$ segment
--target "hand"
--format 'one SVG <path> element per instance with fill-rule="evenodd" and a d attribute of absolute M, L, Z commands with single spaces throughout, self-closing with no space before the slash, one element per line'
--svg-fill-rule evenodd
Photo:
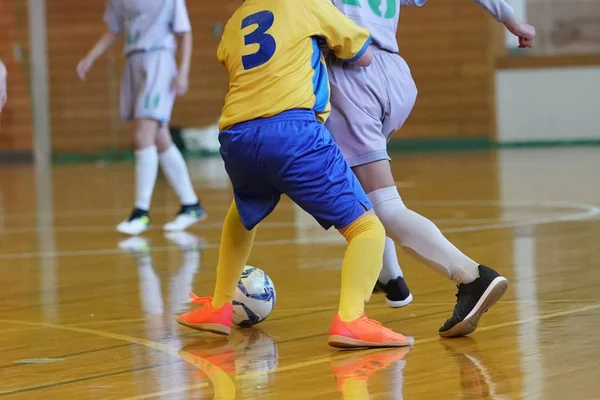
<path fill-rule="evenodd" d="M 519 48 L 532 48 L 533 44 L 536 34 L 535 28 L 531 25 L 528 24 L 521 21 L 514 16 L 505 22 L 505 27 L 513 34 L 519 38 Z"/>
<path fill-rule="evenodd" d="M 181 96 L 185 95 L 188 91 L 189 87 L 189 82 L 188 75 L 180 72 L 177 75 L 174 79 L 172 85 L 172 87 L 175 92 L 177 96 Z"/>
<path fill-rule="evenodd" d="M 93 65 L 93 61 L 86 57 L 79 62 L 76 69 L 80 80 L 84 81 L 86 80 L 86 76 L 88 72 Z"/>

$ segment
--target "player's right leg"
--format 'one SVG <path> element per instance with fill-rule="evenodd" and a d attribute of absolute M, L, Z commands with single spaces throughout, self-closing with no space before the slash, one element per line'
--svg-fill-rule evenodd
<path fill-rule="evenodd" d="M 156 147 L 154 143 L 158 126 L 158 121 L 147 119 L 138 119 L 134 123 L 135 163 L 135 206 L 129 217 L 117 226 L 117 230 L 123 234 L 132 235 L 138 235 L 148 229 L 150 225 L 149 213 L 152 194 L 155 184 L 158 171 L 158 155 Z"/>
<path fill-rule="evenodd" d="M 172 84 L 177 72 L 177 68 L 174 56 L 170 51 L 154 51 L 144 56 L 144 65 L 146 72 L 145 79 L 146 83 L 144 92 L 151 95 L 144 100 L 143 109 L 136 110 L 145 115 L 151 115 L 161 123 L 156 139 L 160 165 L 166 178 L 180 200 L 181 208 L 175 219 L 164 226 L 165 231 L 181 231 L 206 218 L 206 213 L 200 204 L 191 182 L 187 166 L 179 150 L 172 141 L 168 126 L 176 96 L 173 90 Z"/>
<path fill-rule="evenodd" d="M 260 169 L 259 157 L 262 145 L 258 132 L 260 124 L 250 122 L 240 124 L 220 133 L 219 138 L 221 145 L 220 151 L 233 186 L 235 198 L 229 209 L 223 225 L 217 270 L 217 278 L 213 297 L 201 297 L 191 294 L 193 303 L 201 306 L 196 309 L 178 316 L 177 322 L 193 329 L 226 335 L 231 332 L 233 308 L 232 304 L 233 294 L 249 256 L 255 236 L 257 224 L 275 208 L 280 198 L 280 193 L 265 181 L 264 175 Z"/>
<path fill-rule="evenodd" d="M 145 114 L 146 110 L 151 103 L 146 92 L 147 83 L 145 71 L 146 67 L 145 62 L 146 55 L 142 53 L 127 56 L 121 84 L 120 111 L 121 120 L 133 122 L 133 133 L 135 149 L 135 206 L 129 217 L 116 227 L 119 232 L 130 235 L 137 235 L 148 229 L 150 225 L 149 214 L 151 199 L 157 175 L 159 162 L 155 141 L 160 122 L 150 114 Z"/>

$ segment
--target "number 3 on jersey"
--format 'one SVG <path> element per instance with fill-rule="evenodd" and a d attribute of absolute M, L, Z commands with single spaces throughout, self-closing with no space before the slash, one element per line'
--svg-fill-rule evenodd
<path fill-rule="evenodd" d="M 246 46 L 258 44 L 259 48 L 257 52 L 242 57 L 242 63 L 245 70 L 253 69 L 266 63 L 273 57 L 276 49 L 276 42 L 272 35 L 265 33 L 274 25 L 274 16 L 272 12 L 268 11 L 262 11 L 251 15 L 243 19 L 241 27 L 243 29 L 252 25 L 258 25 L 254 31 L 244 36 L 244 42 Z"/>

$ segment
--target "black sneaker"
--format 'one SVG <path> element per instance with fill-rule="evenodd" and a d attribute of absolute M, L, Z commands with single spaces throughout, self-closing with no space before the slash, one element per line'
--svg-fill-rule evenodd
<path fill-rule="evenodd" d="M 412 302 L 413 297 L 403 277 L 398 277 L 398 278 L 390 280 L 386 285 L 378 281 L 376 284 L 376 289 L 378 289 L 386 294 L 386 301 L 388 305 L 393 308 L 400 308 L 406 306 Z"/>
<path fill-rule="evenodd" d="M 475 330 L 482 315 L 502 297 L 508 287 L 508 280 L 500 275 L 494 270 L 481 264 L 479 267 L 479 278 L 468 284 L 462 284 L 458 285 L 457 302 L 452 315 L 439 330 L 439 336 L 447 338 L 454 337 L 465 336 L 471 333 Z"/>

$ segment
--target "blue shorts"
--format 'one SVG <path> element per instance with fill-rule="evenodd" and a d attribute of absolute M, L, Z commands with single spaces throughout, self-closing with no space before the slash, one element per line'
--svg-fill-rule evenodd
<path fill-rule="evenodd" d="M 252 229 L 274 210 L 282 194 L 286 195 L 318 221 L 326 230 L 333 226 L 340 229 L 349 225 L 372 208 L 368 198 L 325 126 L 317 120 L 313 111 L 305 110 L 290 110 L 270 118 L 263 118 L 238 124 L 227 130 L 220 132 L 221 154 L 233 186 L 236 204 L 244 225 L 248 231 Z"/>

